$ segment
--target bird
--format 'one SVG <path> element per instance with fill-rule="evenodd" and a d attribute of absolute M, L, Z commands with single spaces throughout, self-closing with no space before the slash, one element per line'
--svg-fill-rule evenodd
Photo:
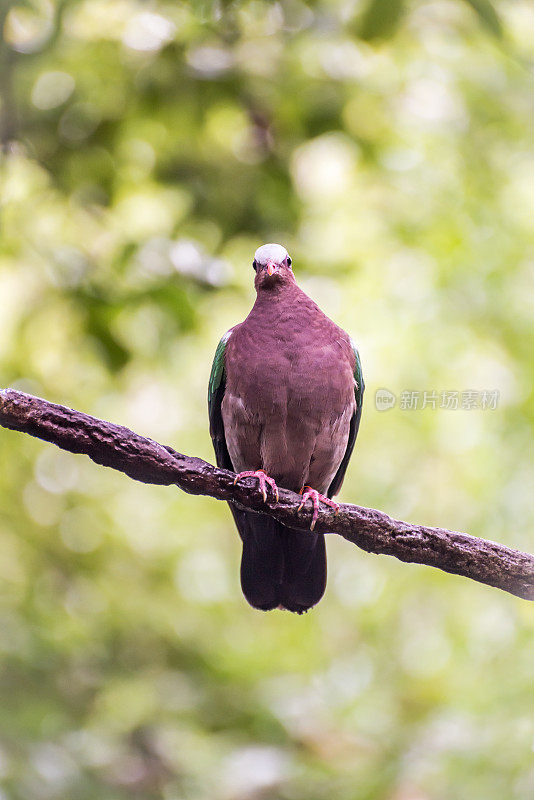
<path fill-rule="evenodd" d="M 301 493 L 301 508 L 311 502 L 312 517 L 309 531 L 292 529 L 265 514 L 244 511 L 229 503 L 242 543 L 241 588 L 250 606 L 265 611 L 279 608 L 302 614 L 317 604 L 325 592 L 327 574 L 325 536 L 314 529 L 321 502 L 337 510 L 340 506 L 332 499 L 340 490 L 358 432 L 362 410 L 364 384 L 359 353 L 351 337 L 333 322 L 297 284 L 288 251 L 281 244 L 269 243 L 257 248 L 252 264 L 257 299 L 245 320 L 225 332 L 216 349 L 208 385 L 208 404 L 210 431 L 218 467 L 237 472 L 235 482 L 251 476 L 256 478 L 265 502 L 269 491 L 277 501 L 279 486 Z"/>

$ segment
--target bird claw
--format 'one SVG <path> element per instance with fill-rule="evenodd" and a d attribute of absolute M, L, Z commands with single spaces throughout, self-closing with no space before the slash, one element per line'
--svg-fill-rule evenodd
<path fill-rule="evenodd" d="M 334 509 L 335 515 L 338 514 L 340 508 L 338 503 L 321 494 L 316 490 L 308 486 L 304 486 L 301 491 L 302 497 L 302 501 L 297 511 L 300 511 L 308 499 L 312 499 L 313 505 L 313 510 L 312 521 L 310 526 L 310 530 L 314 530 L 319 511 L 319 503 L 322 502 L 330 507 Z"/>
<path fill-rule="evenodd" d="M 241 478 L 248 477 L 256 477 L 259 482 L 259 487 L 262 493 L 264 502 L 267 502 L 267 492 L 266 487 L 269 486 L 276 498 L 276 502 L 279 503 L 279 492 L 275 480 L 269 476 L 262 470 L 257 470 L 255 471 L 246 471 L 238 473 L 234 481 L 234 486 Z"/>

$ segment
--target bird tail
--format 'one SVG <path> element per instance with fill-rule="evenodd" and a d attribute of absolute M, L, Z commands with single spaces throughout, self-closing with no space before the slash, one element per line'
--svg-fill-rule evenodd
<path fill-rule="evenodd" d="M 269 610 L 280 607 L 300 614 L 317 604 L 323 595 L 326 587 L 326 548 L 323 534 L 292 529 L 265 515 L 242 511 L 230 505 L 243 545 L 241 568 L 241 583 L 243 592 L 250 605 L 261 610 Z"/>

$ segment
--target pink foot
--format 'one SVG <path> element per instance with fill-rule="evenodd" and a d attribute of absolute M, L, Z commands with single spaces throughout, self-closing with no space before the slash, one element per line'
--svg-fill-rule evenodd
<path fill-rule="evenodd" d="M 278 488 L 273 478 L 269 476 L 262 470 L 258 470 L 254 471 L 246 471 L 238 473 L 234 481 L 234 486 L 241 478 L 248 477 L 257 477 L 259 482 L 259 487 L 262 493 L 264 502 L 267 502 L 267 494 L 266 487 L 268 485 L 274 494 L 278 503 L 279 501 L 279 495 Z"/>
<path fill-rule="evenodd" d="M 311 498 L 313 503 L 313 514 L 310 529 L 313 531 L 318 517 L 319 509 L 319 502 L 322 502 L 335 510 L 336 515 L 339 511 L 339 504 L 327 497 L 321 494 L 316 490 L 308 486 L 304 486 L 301 491 L 302 497 L 302 501 L 298 509 L 299 512 L 303 507 L 307 500 Z"/>

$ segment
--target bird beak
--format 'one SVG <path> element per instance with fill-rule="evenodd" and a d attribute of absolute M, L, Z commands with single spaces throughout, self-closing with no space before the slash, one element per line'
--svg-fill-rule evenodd
<path fill-rule="evenodd" d="M 278 266 L 276 265 L 277 264 L 269 263 L 267 267 L 267 273 L 270 277 L 271 276 L 276 272 L 278 271 Z"/>

